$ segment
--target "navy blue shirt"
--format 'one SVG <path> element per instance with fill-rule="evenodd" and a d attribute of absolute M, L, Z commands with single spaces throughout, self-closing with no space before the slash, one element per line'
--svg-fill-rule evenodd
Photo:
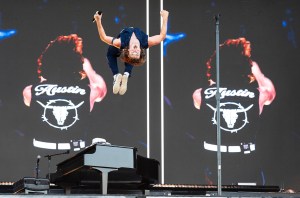
<path fill-rule="evenodd" d="M 121 45 L 120 49 L 123 49 L 129 46 L 129 42 L 131 37 L 133 33 L 134 32 L 137 38 L 140 42 L 140 47 L 144 49 L 147 49 L 148 47 L 148 35 L 146 34 L 138 28 L 130 27 L 122 30 L 118 36 L 118 38 L 121 38 Z"/>

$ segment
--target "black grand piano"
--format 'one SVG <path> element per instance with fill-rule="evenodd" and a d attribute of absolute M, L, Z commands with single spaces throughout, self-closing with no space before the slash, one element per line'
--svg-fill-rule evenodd
<path fill-rule="evenodd" d="M 95 192 L 96 189 L 103 194 L 107 194 L 108 191 L 117 189 L 126 191 L 141 190 L 147 189 L 150 185 L 159 183 L 159 162 L 156 160 L 137 155 L 137 149 L 132 147 L 119 146 L 97 143 L 78 153 L 74 156 L 58 164 L 57 165 L 57 170 L 55 173 L 51 173 L 48 177 L 50 177 L 50 182 L 64 189 L 66 194 L 70 194 L 72 190 L 76 189 L 85 190 L 85 194 L 89 190 Z"/>

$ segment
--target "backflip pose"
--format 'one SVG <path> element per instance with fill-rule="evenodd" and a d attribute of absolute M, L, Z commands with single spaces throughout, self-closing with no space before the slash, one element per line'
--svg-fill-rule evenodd
<path fill-rule="evenodd" d="M 107 53 L 107 58 L 109 66 L 113 74 L 114 79 L 113 88 L 113 93 L 116 94 L 124 95 L 127 90 L 127 84 L 128 78 L 131 74 L 132 68 L 134 66 L 140 66 L 145 63 L 146 59 L 146 49 L 159 44 L 165 39 L 167 31 L 167 25 L 169 12 L 165 10 L 161 10 L 160 14 L 163 20 L 161 30 L 159 35 L 155 35 L 150 37 L 138 28 L 130 27 L 125 28 L 121 31 L 117 37 L 107 36 L 101 22 L 102 14 L 97 11 L 94 16 L 97 26 L 99 34 L 101 40 L 109 45 Z M 125 66 L 124 75 L 120 74 L 117 63 L 117 57 L 120 57 L 123 62 L 124 62 Z"/>

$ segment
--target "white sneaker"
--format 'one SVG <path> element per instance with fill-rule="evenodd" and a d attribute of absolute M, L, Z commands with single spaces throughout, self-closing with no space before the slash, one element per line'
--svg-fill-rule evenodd
<path fill-rule="evenodd" d="M 122 81 L 121 86 L 119 92 L 120 95 L 124 95 L 125 94 L 127 90 L 127 86 L 128 78 L 129 76 L 125 74 L 122 76 Z"/>
<path fill-rule="evenodd" d="M 116 74 L 114 77 L 113 88 L 113 92 L 114 94 L 118 94 L 119 93 L 122 77 L 122 75 L 120 74 Z"/>

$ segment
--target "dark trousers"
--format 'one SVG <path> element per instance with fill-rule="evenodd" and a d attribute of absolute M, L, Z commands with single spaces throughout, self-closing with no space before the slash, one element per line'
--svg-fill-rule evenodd
<path fill-rule="evenodd" d="M 113 74 L 114 75 L 119 73 L 119 71 L 117 59 L 120 55 L 121 54 L 120 49 L 117 48 L 113 46 L 109 46 L 108 48 L 107 55 L 106 57 L 110 68 Z M 125 66 L 124 72 L 128 72 L 131 76 L 131 73 L 133 66 L 125 62 L 124 64 Z"/>

